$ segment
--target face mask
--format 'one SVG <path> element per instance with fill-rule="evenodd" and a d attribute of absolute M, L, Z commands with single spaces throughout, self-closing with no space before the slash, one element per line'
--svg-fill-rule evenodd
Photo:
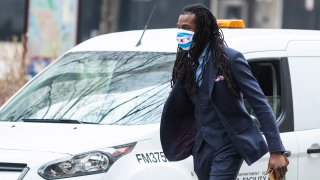
<path fill-rule="evenodd" d="M 192 42 L 192 40 L 194 33 L 193 31 L 190 31 L 182 29 L 178 29 L 177 36 L 178 46 L 184 50 L 189 50 L 191 46 Z"/>

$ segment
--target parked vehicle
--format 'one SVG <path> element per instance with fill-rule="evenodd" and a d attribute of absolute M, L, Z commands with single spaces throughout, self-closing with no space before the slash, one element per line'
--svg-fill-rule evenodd
<path fill-rule="evenodd" d="M 177 29 L 153 29 L 145 32 L 140 45 L 136 43 L 141 38 L 142 31 L 117 32 L 92 38 L 78 45 L 57 59 L 18 91 L 0 110 L 0 179 L 22 179 L 26 180 L 55 179 L 74 179 L 97 180 L 101 179 L 124 180 L 196 180 L 191 157 L 179 162 L 169 162 L 162 151 L 159 134 L 159 125 L 163 105 L 171 89 L 170 84 L 172 69 L 177 49 L 176 34 Z M 276 116 L 284 146 L 290 162 L 286 179 L 291 180 L 317 179 L 320 175 L 319 167 L 320 163 L 320 80 L 320 32 L 308 30 L 251 29 L 245 28 L 230 29 L 222 29 L 229 46 L 242 52 L 248 61 Z M 267 169 L 268 153 L 256 163 L 249 167 L 244 163 L 238 176 L 238 180 L 263 180 L 268 178 L 263 174 Z M 254 117 L 250 104 L 246 103 L 248 111 Z"/>

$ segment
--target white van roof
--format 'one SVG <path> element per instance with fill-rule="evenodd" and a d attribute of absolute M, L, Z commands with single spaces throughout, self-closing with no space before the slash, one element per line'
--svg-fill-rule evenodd
<path fill-rule="evenodd" d="M 140 30 L 117 32 L 98 36 L 82 43 L 70 50 L 71 52 L 80 51 L 140 51 L 163 52 L 176 52 L 177 48 L 176 34 L 177 30 L 176 28 L 170 28 L 166 29 L 150 29 L 146 30 L 142 39 L 140 46 L 136 46 L 144 30 Z M 243 53 L 266 51 L 285 51 L 289 42 L 291 41 L 308 40 L 320 40 L 320 31 L 312 30 L 301 30 L 279 29 L 258 29 L 242 28 L 240 29 L 223 29 L 223 33 L 228 46 L 238 50 Z"/>

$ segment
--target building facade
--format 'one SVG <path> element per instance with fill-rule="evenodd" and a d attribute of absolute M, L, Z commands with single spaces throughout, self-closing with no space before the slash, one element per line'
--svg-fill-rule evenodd
<path fill-rule="evenodd" d="M 95 0 L 73 0 L 77 5 L 76 41 L 75 45 L 97 35 L 119 31 L 142 29 L 146 27 L 151 29 L 156 28 L 172 28 L 176 27 L 177 19 L 181 10 L 185 5 L 195 3 L 200 3 L 209 7 L 218 19 L 231 18 L 238 18 L 244 20 L 247 28 L 279 28 L 302 29 L 320 29 L 320 0 L 178 0 L 176 1 L 168 0 Z M 15 49 L 23 49 L 22 40 L 23 35 L 27 34 L 28 26 L 28 17 L 30 9 L 30 3 L 37 0 L 4 0 L 0 2 L 0 46 L 2 53 L 0 51 L 0 69 L 7 69 L 3 64 L 3 49 L 13 53 L 7 44 L 15 41 Z M 49 0 L 44 2 L 52 4 L 54 2 Z M 59 3 L 55 0 L 54 3 Z"/>

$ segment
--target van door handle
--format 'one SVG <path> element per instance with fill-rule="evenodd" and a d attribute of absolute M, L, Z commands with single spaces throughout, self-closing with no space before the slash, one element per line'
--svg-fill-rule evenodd
<path fill-rule="evenodd" d="M 307 154 L 318 153 L 320 153 L 320 148 L 308 148 L 307 150 Z"/>

